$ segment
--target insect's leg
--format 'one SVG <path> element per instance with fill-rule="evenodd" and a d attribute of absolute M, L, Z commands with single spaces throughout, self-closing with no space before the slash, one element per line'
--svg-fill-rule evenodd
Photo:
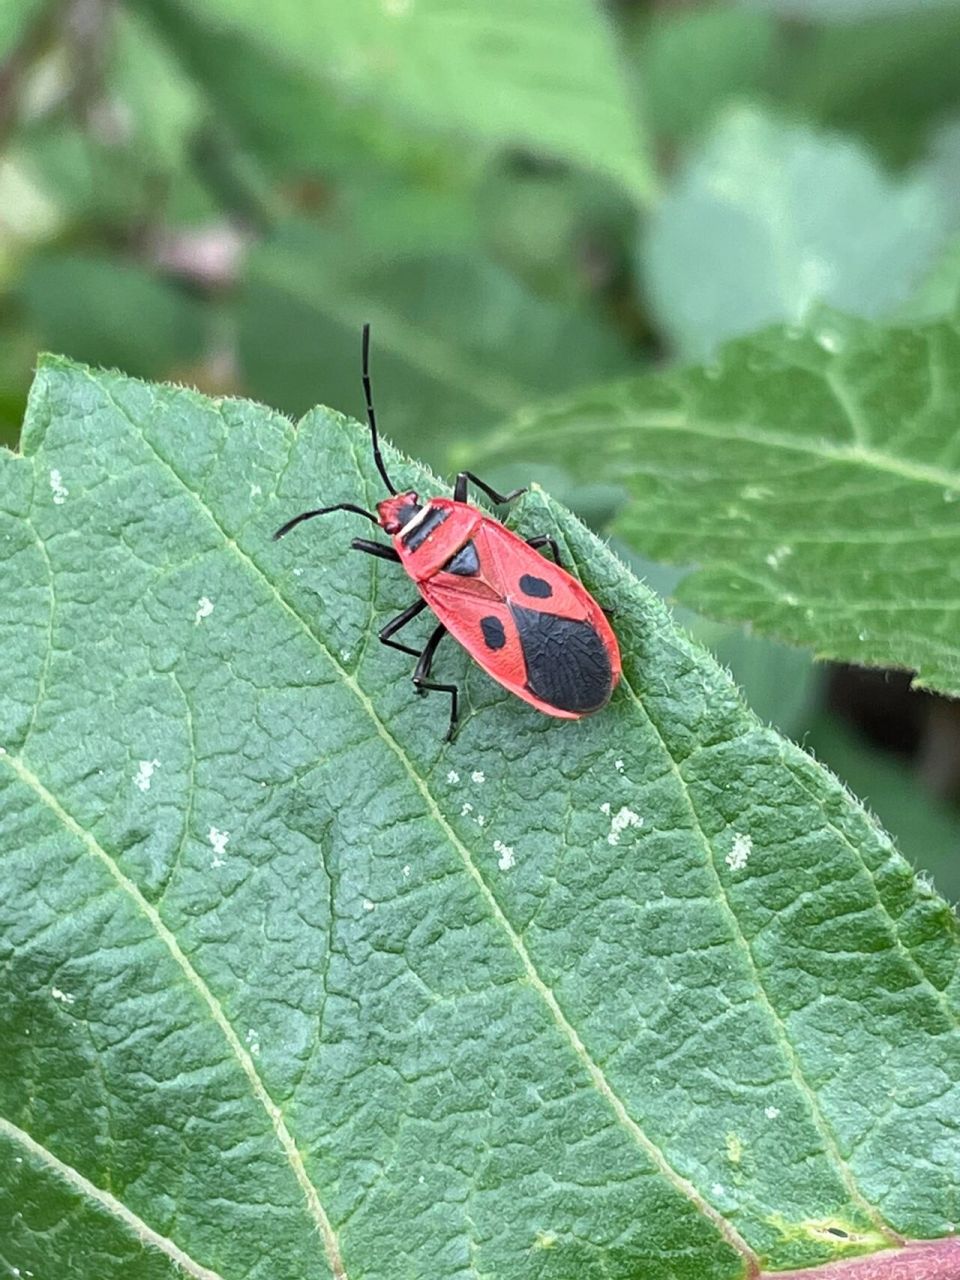
<path fill-rule="evenodd" d="M 358 550 L 389 561 L 399 563 L 401 558 L 398 552 L 392 547 L 368 539 L 354 538 L 351 543 L 351 548 Z"/>
<path fill-rule="evenodd" d="M 539 535 L 527 540 L 528 545 L 535 549 L 540 549 L 546 546 L 550 547 L 555 562 L 558 566 L 563 567 L 563 562 L 561 557 L 556 539 L 549 535 Z"/>
<path fill-rule="evenodd" d="M 454 501 L 463 502 L 467 501 L 468 482 L 472 482 L 494 503 L 498 505 L 509 503 L 526 492 L 526 488 L 518 488 L 505 495 L 499 493 L 471 472 L 463 471 L 458 474 L 454 489 Z"/>
<path fill-rule="evenodd" d="M 425 600 L 419 599 L 385 625 L 379 632 L 379 640 L 383 644 L 420 659 L 421 651 L 391 639 L 391 636 L 401 629 L 428 607 Z"/>
<path fill-rule="evenodd" d="M 440 642 L 447 633 L 447 629 L 443 624 L 439 624 L 430 637 L 420 656 L 412 678 L 418 694 L 424 694 L 429 691 L 447 692 L 451 697 L 451 706 L 450 721 L 446 737 L 446 741 L 451 741 L 455 730 L 458 718 L 458 689 L 456 685 L 438 683 L 429 680 L 433 657 Z"/>

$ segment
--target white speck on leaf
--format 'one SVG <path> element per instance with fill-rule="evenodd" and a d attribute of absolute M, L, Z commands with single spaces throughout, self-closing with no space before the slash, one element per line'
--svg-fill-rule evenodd
<path fill-rule="evenodd" d="M 225 865 L 222 855 L 225 853 L 226 846 L 230 838 L 229 833 L 220 831 L 216 827 L 211 826 L 208 833 L 208 839 L 214 850 L 215 855 L 211 863 L 211 867 L 219 867 Z"/>
<path fill-rule="evenodd" d="M 824 350 L 831 354 L 837 354 L 842 350 L 843 342 L 839 335 L 835 331 L 825 330 L 816 335 L 817 344 Z"/>
<path fill-rule="evenodd" d="M 749 834 L 735 833 L 733 844 L 730 850 L 725 857 L 726 864 L 734 871 L 741 870 L 746 866 L 752 850 L 752 839 Z"/>
<path fill-rule="evenodd" d="M 65 992 L 55 986 L 51 988 L 51 994 L 55 1000 L 67 1005 L 72 1005 L 75 1001 L 75 996 Z"/>
<path fill-rule="evenodd" d="M 375 910 L 375 903 L 368 899 L 364 899 L 362 904 L 364 910 L 369 912 Z"/>
<path fill-rule="evenodd" d="M 51 469 L 49 475 L 49 480 L 54 504 L 58 505 L 62 505 L 69 494 L 69 491 L 63 483 L 61 473 L 56 469 Z"/>
<path fill-rule="evenodd" d="M 611 804 L 608 802 L 604 802 L 600 807 L 601 812 L 609 816 L 611 812 Z"/>
<path fill-rule="evenodd" d="M 140 760 L 138 767 L 138 771 L 134 779 L 135 784 L 141 792 L 146 792 L 150 790 L 152 777 L 155 770 L 160 767 L 160 762 L 157 758 L 152 760 Z"/>
<path fill-rule="evenodd" d="M 403 876 L 408 878 L 411 872 L 411 868 L 409 864 L 406 864 L 402 869 Z"/>
<path fill-rule="evenodd" d="M 474 783 L 479 785 L 485 783 L 485 776 L 484 771 L 476 770 L 471 773 L 471 779 Z"/>
<path fill-rule="evenodd" d="M 781 1113 L 778 1107 L 772 1105 L 765 1108 L 764 1114 L 767 1119 L 772 1120 L 778 1119 Z"/>
<path fill-rule="evenodd" d="M 207 617 L 213 612 L 214 606 L 213 602 L 207 597 L 203 596 L 198 601 L 195 617 L 195 625 L 199 625 L 202 620 Z"/>
<path fill-rule="evenodd" d="M 447 782 L 452 785 L 457 785 L 460 781 L 460 775 L 456 770 L 450 769 L 447 775 Z"/>
<path fill-rule="evenodd" d="M 261 485 L 257 484 L 251 484 L 250 489 L 250 496 L 255 497 L 260 496 L 262 493 Z"/>
<path fill-rule="evenodd" d="M 793 553 L 793 548 L 784 544 L 777 547 L 765 557 L 766 564 L 774 569 L 779 568 L 782 562 Z"/>
<path fill-rule="evenodd" d="M 711 1188 L 711 1192 L 713 1196 L 718 1198 L 725 1195 L 725 1190 L 722 1184 L 714 1183 Z"/>
<path fill-rule="evenodd" d="M 611 819 L 611 829 L 607 837 L 608 843 L 613 846 L 618 845 L 623 831 L 630 827 L 638 829 L 643 826 L 643 818 L 624 805 Z M 603 812 L 610 814 L 610 805 L 604 805 Z"/>
<path fill-rule="evenodd" d="M 618 773 L 623 773 L 625 765 L 623 759 L 615 759 L 614 766 Z"/>
<path fill-rule="evenodd" d="M 293 575 L 298 577 L 302 575 L 303 571 L 302 567 L 297 567 L 293 569 Z"/>
<path fill-rule="evenodd" d="M 258 1035 L 255 1029 L 249 1029 L 246 1034 L 246 1041 L 249 1046 L 252 1055 L 259 1055 L 261 1048 Z"/>
<path fill-rule="evenodd" d="M 498 861 L 498 866 L 501 871 L 509 871 L 515 864 L 515 850 L 498 839 L 494 843 L 493 847 L 495 852 L 499 854 Z"/>
<path fill-rule="evenodd" d="M 464 802 L 461 809 L 461 816 L 464 817 L 468 816 L 472 812 L 473 808 L 472 804 L 468 802 Z"/>
<path fill-rule="evenodd" d="M 481 827 L 485 826 L 486 819 L 484 814 L 478 814 L 476 818 L 477 825 Z"/>

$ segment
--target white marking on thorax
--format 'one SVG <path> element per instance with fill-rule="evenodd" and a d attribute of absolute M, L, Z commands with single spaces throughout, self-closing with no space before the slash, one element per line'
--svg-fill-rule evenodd
<path fill-rule="evenodd" d="M 432 504 L 428 503 L 403 526 L 400 531 L 401 535 L 405 538 L 423 522 L 433 509 Z"/>

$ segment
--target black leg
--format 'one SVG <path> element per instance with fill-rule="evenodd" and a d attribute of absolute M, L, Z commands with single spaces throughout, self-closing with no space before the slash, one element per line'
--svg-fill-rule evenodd
<path fill-rule="evenodd" d="M 399 563 L 401 558 L 398 552 L 392 547 L 368 539 L 354 538 L 351 543 L 351 548 L 358 550 L 389 561 Z"/>
<path fill-rule="evenodd" d="M 454 489 L 454 501 L 465 502 L 467 498 L 468 482 L 472 482 L 495 504 L 500 505 L 508 503 L 514 500 L 525 492 L 526 488 L 518 488 L 505 495 L 499 493 L 484 482 L 471 472 L 463 471 L 458 474 Z"/>
<path fill-rule="evenodd" d="M 563 567 L 563 562 L 561 558 L 557 541 L 551 535 L 539 535 L 527 540 L 529 546 L 535 549 L 539 549 L 549 545 L 555 562 L 558 566 Z"/>
<path fill-rule="evenodd" d="M 420 659 L 422 656 L 421 651 L 389 638 L 406 625 L 428 607 L 425 600 L 419 599 L 385 625 L 379 632 L 379 640 L 383 644 Z"/>
<path fill-rule="evenodd" d="M 418 694 L 422 695 L 429 691 L 447 692 L 451 697 L 451 709 L 449 725 L 445 741 L 451 741 L 455 730 L 458 718 L 458 686 L 430 681 L 429 676 L 435 651 L 447 631 L 443 624 L 439 624 L 430 637 L 419 658 L 412 679 Z"/>

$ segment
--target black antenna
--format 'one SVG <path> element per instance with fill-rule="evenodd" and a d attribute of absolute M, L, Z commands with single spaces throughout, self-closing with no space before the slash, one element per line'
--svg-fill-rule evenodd
<path fill-rule="evenodd" d="M 378 517 L 353 503 L 341 503 L 335 505 L 302 512 L 281 526 L 273 535 L 273 540 L 278 540 L 283 537 L 292 529 L 305 520 L 338 511 L 346 511 L 361 515 L 370 520 L 374 525 L 379 525 Z"/>
<path fill-rule="evenodd" d="M 372 398 L 371 385 L 369 370 L 369 353 L 370 323 L 364 323 L 362 330 L 362 380 L 366 403 L 367 418 L 371 433 L 374 458 L 379 472 L 387 488 L 391 495 L 396 495 L 397 491 L 387 473 L 380 450 L 379 440 Z"/>

